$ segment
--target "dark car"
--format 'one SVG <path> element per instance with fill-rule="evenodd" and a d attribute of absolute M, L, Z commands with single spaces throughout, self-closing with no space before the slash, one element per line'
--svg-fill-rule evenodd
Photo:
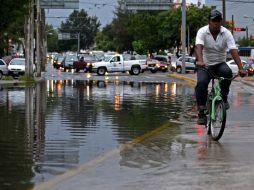
<path fill-rule="evenodd" d="M 74 62 L 73 65 L 73 67 L 77 73 L 78 72 L 81 70 L 84 70 L 84 72 L 91 72 L 92 70 L 92 63 L 97 62 L 98 60 L 96 56 L 94 55 L 89 54 L 87 55 L 82 55 L 79 60 Z"/>
<path fill-rule="evenodd" d="M 72 69 L 74 68 L 73 63 L 76 61 L 78 61 L 78 59 L 77 55 L 71 54 L 67 54 L 64 59 L 63 62 L 63 67 L 65 72 L 67 69 Z"/>
<path fill-rule="evenodd" d="M 53 67 L 57 69 L 60 69 L 58 68 L 63 67 L 63 61 L 65 57 L 64 55 L 58 54 L 54 57 L 53 62 Z"/>

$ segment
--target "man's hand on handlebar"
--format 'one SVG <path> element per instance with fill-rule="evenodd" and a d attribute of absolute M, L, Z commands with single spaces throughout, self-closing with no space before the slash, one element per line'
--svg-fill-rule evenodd
<path fill-rule="evenodd" d="M 200 61 L 196 61 L 196 68 L 204 68 L 205 66 L 205 64 L 204 63 Z"/>
<path fill-rule="evenodd" d="M 239 72 L 238 73 L 240 77 L 245 77 L 247 75 L 247 71 L 243 69 L 239 69 Z"/>

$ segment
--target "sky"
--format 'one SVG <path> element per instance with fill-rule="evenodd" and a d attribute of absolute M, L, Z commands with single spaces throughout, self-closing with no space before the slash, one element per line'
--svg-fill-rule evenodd
<path fill-rule="evenodd" d="M 226 20 L 232 20 L 232 14 L 235 21 L 235 27 L 244 27 L 242 28 L 248 27 L 249 31 L 248 35 L 254 35 L 254 0 L 237 0 L 244 2 L 239 2 L 229 3 L 233 0 L 226 0 Z M 79 0 L 79 9 L 84 9 L 91 16 L 96 16 L 100 22 L 102 27 L 111 22 L 114 16 L 114 11 L 118 4 L 118 0 Z M 70 9 L 61 10 L 63 9 L 46 9 L 46 23 L 53 25 L 54 28 L 59 28 L 61 21 L 63 21 L 67 18 L 49 18 L 52 17 L 67 17 L 74 11 Z M 212 3 L 217 5 L 218 10 L 222 11 L 222 0 L 201 0 L 201 4 L 208 3 Z M 246 36 L 246 32 L 234 32 L 234 36 L 237 38 L 239 37 Z M 199 0 L 186 0 L 186 3 L 192 3 L 196 4 Z M 248 19 L 243 17 L 245 16 L 253 17 Z M 243 3 L 249 1 L 253 3 Z"/>
<path fill-rule="evenodd" d="M 84 9 L 91 16 L 96 16 L 100 22 L 102 26 L 102 27 L 111 22 L 114 16 L 113 12 L 118 5 L 118 0 L 79 0 L 79 9 Z M 46 22 L 52 25 L 56 28 L 60 26 L 61 21 L 65 21 L 65 18 L 49 18 L 52 17 L 67 17 L 74 11 L 70 9 L 61 10 L 63 9 L 46 9 Z M 186 0 L 186 3 L 197 3 L 198 0 Z M 205 0 L 201 0 L 202 3 Z"/>
<path fill-rule="evenodd" d="M 79 10 L 83 9 L 87 12 L 89 16 L 96 16 L 100 22 L 102 26 L 102 27 L 111 22 L 114 16 L 113 12 L 118 5 L 117 0 L 79 0 Z M 46 22 L 52 25 L 56 28 L 60 26 L 61 21 L 63 21 L 67 18 L 50 18 L 53 17 L 68 17 L 73 11 L 73 9 L 47 9 L 45 10 L 46 14 Z"/>

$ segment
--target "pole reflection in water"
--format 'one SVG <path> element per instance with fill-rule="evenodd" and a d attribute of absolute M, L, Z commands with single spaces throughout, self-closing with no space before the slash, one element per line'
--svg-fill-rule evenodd
<path fill-rule="evenodd" d="M 168 124 L 168 119 L 172 118 L 176 121 L 181 116 L 174 113 L 182 113 L 189 112 L 193 103 L 193 87 L 189 86 L 178 86 L 177 84 L 165 83 L 152 84 L 129 82 L 119 82 L 115 83 L 107 81 L 69 81 L 62 80 L 58 81 L 48 81 L 39 83 L 31 87 L 22 87 L 4 88 L 0 93 L 0 118 L 4 125 L 0 125 L 0 164 L 1 168 L 0 173 L 0 189 L 18 189 L 20 190 L 32 188 L 35 184 L 45 181 L 78 165 L 93 159 L 102 154 L 116 147 L 120 144 L 129 141 L 163 125 Z M 174 135 L 180 134 L 181 130 L 176 130 Z"/>

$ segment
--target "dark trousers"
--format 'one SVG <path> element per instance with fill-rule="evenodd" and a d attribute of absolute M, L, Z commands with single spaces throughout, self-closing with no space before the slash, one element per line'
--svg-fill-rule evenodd
<path fill-rule="evenodd" d="M 211 77 L 207 71 L 200 69 L 198 69 L 197 72 L 197 83 L 195 89 L 196 98 L 198 111 L 202 111 L 206 108 L 206 104 L 208 91 L 208 86 L 211 80 Z M 232 78 L 233 76 L 232 71 L 227 64 L 223 62 L 219 64 L 211 66 L 208 66 L 208 70 L 212 73 L 214 73 L 216 76 L 228 78 Z M 223 80 L 221 83 L 221 91 L 222 97 L 224 101 L 227 101 L 227 96 L 229 92 L 229 89 L 231 82 L 230 80 Z"/>

